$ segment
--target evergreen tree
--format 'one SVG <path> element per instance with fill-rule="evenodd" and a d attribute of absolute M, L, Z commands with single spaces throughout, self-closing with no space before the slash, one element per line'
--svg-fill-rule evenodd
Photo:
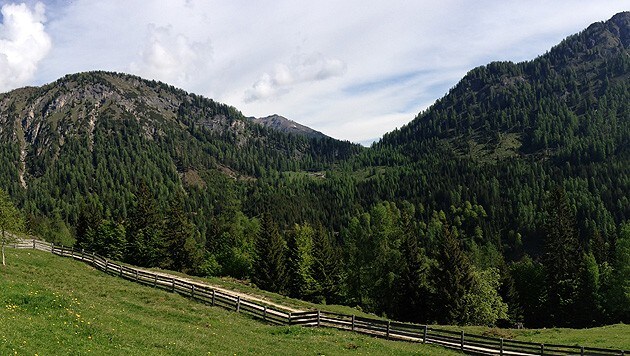
<path fill-rule="evenodd" d="M 94 233 L 102 221 L 102 211 L 100 207 L 95 204 L 91 199 L 88 203 L 84 203 L 81 208 L 76 228 L 76 241 L 77 247 L 90 251 L 94 251 Z"/>
<path fill-rule="evenodd" d="M 108 217 L 102 221 L 96 230 L 94 235 L 98 237 L 94 244 L 94 252 L 105 257 L 121 262 L 125 254 L 126 240 L 126 236 L 125 229 L 123 224 L 117 223 Z"/>
<path fill-rule="evenodd" d="M 256 242 L 256 251 L 257 255 L 255 263 L 254 283 L 259 287 L 266 290 L 274 292 L 284 293 L 287 279 L 286 264 L 286 243 L 280 233 L 276 224 L 269 213 L 265 213 L 262 218 L 261 230 Z"/>
<path fill-rule="evenodd" d="M 317 283 L 318 293 L 323 300 L 320 301 L 330 304 L 342 303 L 341 288 L 342 290 L 343 257 L 339 247 L 335 241 L 331 233 L 325 230 L 321 223 L 315 231 L 313 239 L 313 276 Z"/>
<path fill-rule="evenodd" d="M 201 264 L 204 258 L 204 244 L 196 228 L 189 220 L 184 210 L 182 193 L 177 193 L 169 205 L 169 208 L 166 214 L 166 219 L 163 226 L 162 237 L 166 248 L 163 252 L 164 258 L 159 265 L 165 268 L 191 274 L 195 274 L 197 269 Z"/>
<path fill-rule="evenodd" d="M 552 192 L 550 196 L 544 228 L 545 234 L 544 252 L 542 262 L 545 269 L 545 280 L 547 309 L 549 324 L 556 326 L 568 326 L 575 317 L 574 311 L 576 306 L 578 296 L 581 259 L 580 247 L 575 226 L 575 219 L 571 212 L 565 191 L 558 185 Z"/>
<path fill-rule="evenodd" d="M 429 282 L 430 263 L 423 250 L 420 248 L 418 240 L 419 236 L 413 220 L 414 216 L 415 210 L 411 204 L 405 204 L 402 209 L 401 220 L 403 236 L 402 249 L 402 262 L 397 303 L 399 307 L 396 313 L 397 319 L 414 322 L 428 322 L 428 302 L 430 293 Z"/>
<path fill-rule="evenodd" d="M 448 225 L 444 224 L 441 235 L 441 242 L 439 252 L 437 256 L 437 265 L 433 271 L 433 283 L 435 289 L 433 299 L 434 307 L 433 309 L 434 313 L 433 317 L 438 323 L 445 324 L 454 324 L 464 322 L 464 298 L 471 290 L 473 286 L 473 281 L 472 268 L 468 259 L 461 247 L 460 241 L 456 239 L 451 229 Z"/>
<path fill-rule="evenodd" d="M 136 203 L 126 224 L 127 239 L 126 260 L 131 263 L 141 266 L 151 267 L 160 266 L 165 254 L 165 244 L 163 234 L 163 217 L 146 184 L 142 183 L 137 193 L 136 199 Z"/>
<path fill-rule="evenodd" d="M 313 250 L 313 239 L 315 231 L 309 224 L 300 225 L 296 224 L 292 230 L 288 235 L 288 261 L 287 268 L 289 280 L 288 287 L 289 295 L 297 298 L 306 299 L 310 299 L 318 288 L 317 283 L 313 276 L 314 263 Z"/>

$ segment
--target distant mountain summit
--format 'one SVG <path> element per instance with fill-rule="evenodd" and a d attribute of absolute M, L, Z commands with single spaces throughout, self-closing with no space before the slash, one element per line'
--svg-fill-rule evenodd
<path fill-rule="evenodd" d="M 453 153 L 457 156 L 492 162 L 501 159 L 518 156 L 555 157 L 580 161 L 598 161 L 627 150 L 630 119 L 627 114 L 628 88 L 630 81 L 630 12 L 621 12 L 605 22 L 594 23 L 580 33 L 570 36 L 546 53 L 533 60 L 519 63 L 495 62 L 473 69 L 444 97 L 399 130 L 386 134 L 378 145 L 382 147 L 394 147 L 408 155 L 431 154 L 438 147 Z"/>
<path fill-rule="evenodd" d="M 320 132 L 279 115 L 275 114 L 265 117 L 257 118 L 253 117 L 249 118 L 256 123 L 272 129 L 287 133 L 320 139 L 321 138 L 327 138 L 330 137 Z"/>

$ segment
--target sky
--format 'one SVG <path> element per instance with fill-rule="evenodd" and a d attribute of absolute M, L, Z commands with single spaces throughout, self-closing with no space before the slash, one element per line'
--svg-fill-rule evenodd
<path fill-rule="evenodd" d="M 478 0 L 474 1 L 452 0 L 333 0 L 304 1 L 300 0 L 88 0 L 10 1 L 0 0 L 0 93 L 23 86 L 47 84 L 67 74 L 95 70 L 125 72 L 164 82 L 236 107 L 245 115 L 259 117 L 278 114 L 337 138 L 367 145 L 384 134 L 411 121 L 415 116 L 445 94 L 470 70 L 493 61 L 521 61 L 534 59 L 568 36 L 584 29 L 591 23 L 608 20 L 613 14 L 630 9 L 629 0 Z"/>

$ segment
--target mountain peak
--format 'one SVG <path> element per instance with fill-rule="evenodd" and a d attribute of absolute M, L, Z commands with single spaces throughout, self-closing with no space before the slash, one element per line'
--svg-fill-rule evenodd
<path fill-rule="evenodd" d="M 250 118 L 253 122 L 272 129 L 287 133 L 304 136 L 312 138 L 327 138 L 328 136 L 320 132 L 291 120 L 277 114 L 274 114 L 266 117 L 256 118 L 254 117 Z"/>

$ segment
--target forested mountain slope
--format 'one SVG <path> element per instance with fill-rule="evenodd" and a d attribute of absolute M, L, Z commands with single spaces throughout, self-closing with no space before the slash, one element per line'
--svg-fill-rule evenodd
<path fill-rule="evenodd" d="M 427 206 L 443 209 L 466 200 L 477 202 L 489 210 L 491 230 L 505 238 L 513 238 L 512 233 L 526 236 L 522 241 L 534 248 L 539 245 L 541 213 L 547 193 L 554 184 L 561 184 L 567 190 L 584 239 L 598 231 L 605 236 L 615 230 L 615 224 L 630 217 L 630 73 L 630 12 L 618 14 L 608 21 L 594 24 L 582 32 L 568 38 L 545 54 L 531 61 L 521 63 L 497 62 L 471 70 L 448 94 L 405 126 L 384 136 L 366 156 L 368 165 L 392 167 L 383 171 L 400 187 L 382 186 L 378 177 L 365 185 L 364 191 L 379 191 L 381 196 L 393 196 L 419 200 Z"/>
<path fill-rule="evenodd" d="M 31 229 L 51 241 L 77 245 L 109 257 L 144 266 L 156 266 L 203 275 L 225 275 L 252 280 L 258 287 L 312 300 L 355 305 L 368 311 L 418 322 L 492 324 L 503 318 L 532 325 L 589 325 L 630 320 L 630 151 L 630 13 L 625 12 L 570 37 L 544 55 L 525 63 L 493 63 L 472 70 L 446 95 L 404 127 L 386 135 L 369 149 L 328 138 L 313 138 L 286 133 L 255 124 L 231 107 L 158 83 L 123 74 L 95 72 L 70 75 L 41 88 L 22 88 L 0 96 L 0 184 L 27 215 Z"/>
<path fill-rule="evenodd" d="M 0 173 L 2 186 L 21 201 L 28 212 L 52 215 L 58 212 L 71 223 L 77 222 L 79 206 L 91 197 L 97 199 L 115 215 L 125 216 L 131 195 L 143 181 L 157 197 L 168 198 L 174 191 L 188 186 L 205 187 L 213 179 L 250 179 L 265 176 L 267 171 L 300 170 L 319 170 L 360 150 L 360 146 L 329 139 L 316 140 L 281 133 L 252 123 L 234 108 L 163 84 L 128 75 L 103 72 L 91 72 L 67 76 L 42 88 L 24 88 L 0 95 L 0 150 L 3 169 Z"/>

